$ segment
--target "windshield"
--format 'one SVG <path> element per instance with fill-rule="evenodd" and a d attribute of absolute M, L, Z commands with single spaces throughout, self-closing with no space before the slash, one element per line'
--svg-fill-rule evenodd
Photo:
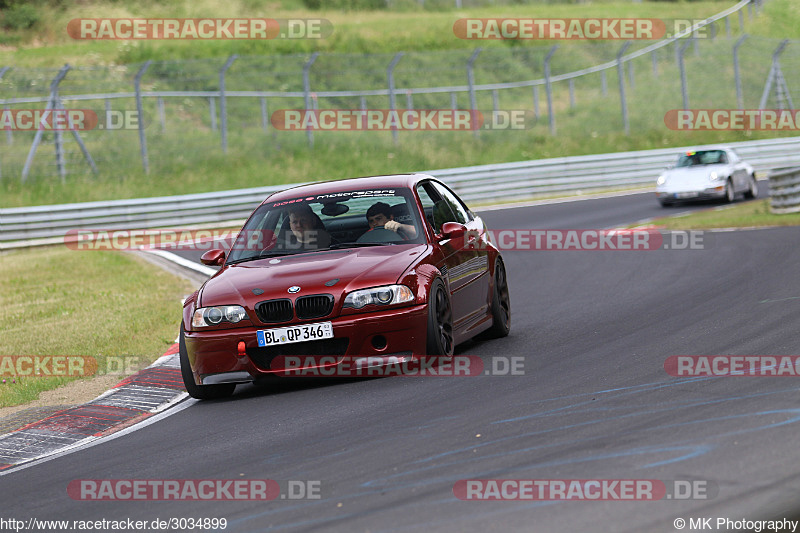
<path fill-rule="evenodd" d="M 228 264 L 266 257 L 289 255 L 350 247 L 387 246 L 400 244 L 425 242 L 424 230 L 420 223 L 414 198 L 409 189 L 379 189 L 305 196 L 278 202 L 268 202 L 259 207 L 245 225 L 236 240 L 227 261 Z"/>
<path fill-rule="evenodd" d="M 680 156 L 677 167 L 684 167 L 714 164 L 727 164 L 728 161 L 726 153 L 722 150 L 709 150 L 705 151 L 692 151 Z"/>

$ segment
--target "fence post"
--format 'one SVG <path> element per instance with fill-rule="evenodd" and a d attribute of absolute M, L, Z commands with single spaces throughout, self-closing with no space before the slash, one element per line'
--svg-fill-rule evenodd
<path fill-rule="evenodd" d="M 160 95 L 157 99 L 157 106 L 160 124 L 161 126 L 161 132 L 164 133 L 166 132 L 165 111 L 163 98 Z"/>
<path fill-rule="evenodd" d="M 575 101 L 575 95 L 574 78 L 570 78 L 568 82 L 569 96 L 570 107 L 571 109 L 575 107 L 576 102 Z"/>
<path fill-rule="evenodd" d="M 689 110 L 689 101 L 687 79 L 684 62 L 684 53 L 687 47 L 691 44 L 692 40 L 688 39 L 680 46 L 678 54 L 679 60 L 679 67 L 681 83 L 681 89 L 683 104 L 683 109 Z"/>
<path fill-rule="evenodd" d="M 533 89 L 533 101 L 535 117 L 538 122 L 540 117 L 539 98 L 539 86 L 534 84 Z"/>
<path fill-rule="evenodd" d="M 396 108 L 395 88 L 394 77 L 394 70 L 398 62 L 402 59 L 404 52 L 399 52 L 394 57 L 387 68 L 387 77 L 390 105 L 390 110 L 395 112 Z M 392 126 L 392 135 L 394 143 L 398 144 L 398 133 L 396 127 Z"/>
<path fill-rule="evenodd" d="M 226 72 L 238 57 L 239 56 L 233 53 L 228 59 L 219 72 L 220 110 L 220 122 L 223 154 L 227 154 L 227 111 L 225 91 L 225 80 Z"/>
<path fill-rule="evenodd" d="M 558 45 L 553 45 L 548 52 L 544 60 L 544 70 L 546 89 L 546 93 L 548 109 L 549 127 L 551 135 L 556 135 L 556 128 L 554 111 L 552 89 L 550 70 L 550 60 L 558 48 Z"/>
<path fill-rule="evenodd" d="M 474 64 L 483 48 L 477 47 L 473 52 L 467 62 L 467 78 L 469 95 L 470 109 L 470 113 L 471 119 L 474 119 L 477 108 L 476 96 L 474 87 L 475 83 L 474 78 Z M 478 128 L 475 128 L 473 133 L 476 138 L 479 137 L 479 132 Z"/>
<path fill-rule="evenodd" d="M 730 22 L 729 15 L 726 15 L 724 19 L 725 21 L 725 25 L 726 37 L 730 38 L 731 36 L 731 27 Z"/>
<path fill-rule="evenodd" d="M 628 71 L 629 85 L 632 91 L 635 87 L 634 70 L 634 64 L 632 59 L 628 63 Z"/>
<path fill-rule="evenodd" d="M 616 55 L 617 63 L 618 80 L 621 104 L 621 109 L 624 133 L 629 136 L 630 131 L 627 104 L 624 85 L 625 79 L 622 57 L 627 49 L 631 46 L 631 41 L 626 41 Z"/>
<path fill-rule="evenodd" d="M 656 50 L 651 51 L 652 61 L 652 65 L 653 75 L 654 77 L 658 77 L 658 70 L 657 55 Z"/>
<path fill-rule="evenodd" d="M 13 145 L 12 131 L 10 128 L 6 130 L 6 141 L 8 145 Z M 5 74 L 11 67 L 3 67 L 0 71 L 0 81 Z M 6 110 L 10 109 L 7 104 L 4 108 Z M 0 177 L 2 177 L 2 174 L 0 174 Z"/>
<path fill-rule="evenodd" d="M 603 96 L 607 96 L 608 94 L 607 78 L 606 71 L 602 69 L 601 74 L 601 92 Z"/>
<path fill-rule="evenodd" d="M 136 97 L 136 103 L 137 109 L 140 150 L 143 167 L 145 174 L 149 174 L 149 164 L 146 138 L 144 130 L 144 117 L 140 83 L 143 76 L 153 61 L 149 59 L 139 70 L 134 78 L 134 82 Z"/>
<path fill-rule="evenodd" d="M 743 32 L 744 30 L 744 18 L 743 9 L 739 9 L 738 11 L 738 15 L 740 31 Z"/>
<path fill-rule="evenodd" d="M 735 83 L 737 103 L 738 109 L 744 109 L 742 88 L 739 61 L 739 49 L 748 36 L 747 34 L 743 34 L 736 42 L 733 48 L 734 74 L 735 78 Z"/>
<path fill-rule="evenodd" d="M 759 105 L 759 109 L 763 109 L 766 107 L 768 98 L 774 80 L 777 84 L 775 89 L 780 96 L 785 87 L 785 81 L 783 78 L 780 67 L 780 61 L 779 57 L 790 40 L 784 39 L 773 53 L 771 66 L 767 81 Z M 779 97 L 778 105 L 782 110 L 784 104 Z M 791 96 L 789 94 L 789 103 L 791 109 L 792 107 Z"/>
<path fill-rule="evenodd" d="M 216 101 L 215 97 L 209 97 L 209 107 L 210 119 L 211 127 L 212 131 L 217 131 L 217 120 L 216 105 Z"/>
<path fill-rule="evenodd" d="M 268 116 L 268 111 L 266 99 L 265 97 L 261 97 L 260 100 L 261 117 L 261 121 L 262 129 L 265 133 L 268 132 L 269 123 Z"/>
<path fill-rule="evenodd" d="M 302 73 L 304 97 L 304 107 L 306 112 L 312 109 L 312 105 L 310 97 L 310 82 L 309 75 L 310 69 L 316 60 L 320 52 L 314 52 L 304 64 Z M 313 130 L 310 125 L 306 129 L 306 134 L 309 147 L 313 148 L 314 144 L 314 139 Z"/>
<path fill-rule="evenodd" d="M 71 67 L 67 64 L 60 69 L 58 73 L 52 81 L 50 85 L 50 92 L 46 108 L 46 110 L 51 110 L 56 108 L 56 104 L 58 91 L 58 86 L 65 76 Z M 37 130 L 26 160 L 22 173 L 21 179 L 22 183 L 26 182 L 29 174 L 31 165 L 37 149 L 41 141 L 44 130 L 36 128 Z M 56 155 L 59 166 L 59 172 L 63 180 L 63 160 L 58 159 L 64 155 L 59 153 L 58 138 L 56 140 Z"/>

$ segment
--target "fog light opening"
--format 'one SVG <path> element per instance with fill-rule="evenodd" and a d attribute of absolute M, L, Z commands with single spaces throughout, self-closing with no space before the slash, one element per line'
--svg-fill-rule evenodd
<path fill-rule="evenodd" d="M 386 338 L 382 335 L 373 336 L 371 342 L 373 347 L 377 350 L 385 350 L 387 346 L 387 342 Z"/>

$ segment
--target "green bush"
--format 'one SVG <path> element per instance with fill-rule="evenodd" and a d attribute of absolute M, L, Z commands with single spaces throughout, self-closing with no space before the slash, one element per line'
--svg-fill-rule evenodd
<path fill-rule="evenodd" d="M 6 10 L 3 22 L 3 26 L 7 29 L 16 30 L 22 30 L 30 28 L 36 24 L 39 20 L 40 16 L 36 8 L 28 4 L 20 4 L 11 6 Z"/>

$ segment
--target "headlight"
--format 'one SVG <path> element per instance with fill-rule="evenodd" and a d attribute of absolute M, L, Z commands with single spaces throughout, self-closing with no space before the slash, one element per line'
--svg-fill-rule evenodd
<path fill-rule="evenodd" d="M 383 305 L 389 305 L 413 302 L 415 299 L 414 295 L 410 288 L 404 285 L 390 285 L 373 288 L 354 291 L 348 294 L 344 301 L 343 307 L 348 308 L 360 309 L 370 304 Z"/>
<path fill-rule="evenodd" d="M 247 317 L 246 311 L 243 307 L 236 305 L 231 306 L 217 306 L 197 309 L 194 313 L 192 320 L 192 327 L 205 327 L 213 325 L 217 325 L 224 321 L 235 324 L 239 322 Z"/>
<path fill-rule="evenodd" d="M 660 175 L 657 180 L 657 185 L 664 185 L 666 182 L 666 178 L 664 175 Z"/>
<path fill-rule="evenodd" d="M 712 181 L 716 181 L 718 179 L 719 175 L 714 171 L 712 171 L 709 175 L 709 179 Z"/>

